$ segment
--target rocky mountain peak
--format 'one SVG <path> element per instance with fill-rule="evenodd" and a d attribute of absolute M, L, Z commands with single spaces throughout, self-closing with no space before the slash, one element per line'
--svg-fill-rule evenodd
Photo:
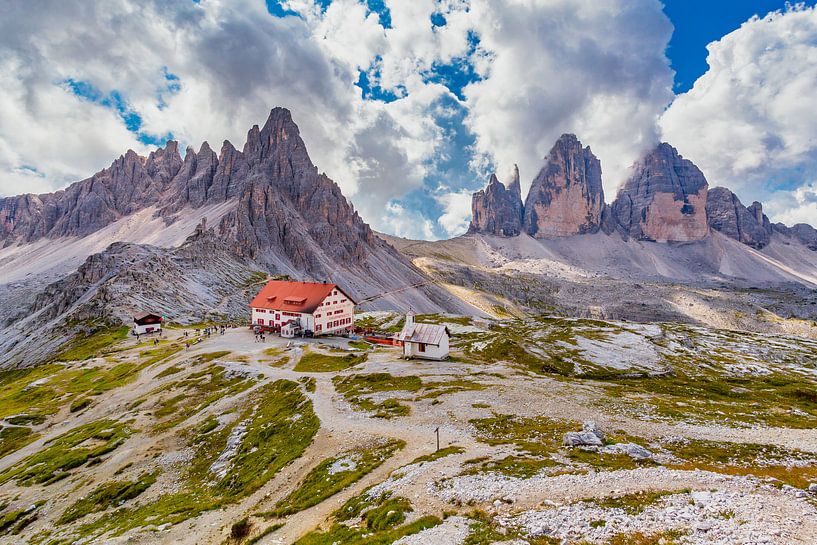
<path fill-rule="evenodd" d="M 557 237 L 596 232 L 600 227 L 604 201 L 600 162 L 589 147 L 584 147 L 574 134 L 563 134 L 556 142 L 548 154 L 545 165 L 534 180 L 525 202 L 523 228 L 530 235 L 539 238 Z"/>
<path fill-rule="evenodd" d="M 702 172 L 690 161 L 682 157 L 675 148 L 666 143 L 660 143 L 632 167 L 632 174 L 622 187 L 612 206 L 613 214 L 618 223 L 628 235 L 638 239 L 661 241 L 688 241 L 699 240 L 708 234 L 708 229 L 706 209 L 708 184 Z"/>
<path fill-rule="evenodd" d="M 513 195 L 521 202 L 521 190 L 520 177 L 519 172 L 518 165 L 514 164 L 512 176 L 507 188 L 511 193 Z"/>
<path fill-rule="evenodd" d="M 754 201 L 750 207 L 743 206 L 737 196 L 727 188 L 721 187 L 716 187 L 708 190 L 706 209 L 709 226 L 727 236 L 757 249 L 763 248 L 769 243 L 772 232 L 772 227 L 770 221 L 763 213 L 761 203 Z"/>
<path fill-rule="evenodd" d="M 523 211 L 519 181 L 518 169 L 515 169 L 514 174 L 508 187 L 501 183 L 495 174 L 491 174 L 486 188 L 477 192 L 472 195 L 472 218 L 469 228 L 470 233 L 483 233 L 501 236 L 516 236 L 520 234 Z"/>

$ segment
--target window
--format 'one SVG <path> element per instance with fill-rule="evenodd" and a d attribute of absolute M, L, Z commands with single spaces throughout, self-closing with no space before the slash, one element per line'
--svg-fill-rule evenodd
<path fill-rule="evenodd" d="M 422 343 L 419 343 L 418 347 L 418 351 L 421 352 L 425 352 L 426 350 L 426 344 Z"/>
<path fill-rule="evenodd" d="M 256 309 L 258 313 L 266 313 L 266 310 L 264 309 Z"/>
<path fill-rule="evenodd" d="M 262 325 L 264 325 L 264 319 L 260 318 L 257 319 L 257 324 Z"/>

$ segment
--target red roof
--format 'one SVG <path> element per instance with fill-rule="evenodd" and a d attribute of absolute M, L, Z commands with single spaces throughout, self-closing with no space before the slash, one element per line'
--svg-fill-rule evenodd
<path fill-rule="evenodd" d="M 315 311 L 320 303 L 336 289 L 351 301 L 352 299 L 335 284 L 283 281 L 271 280 L 267 284 L 250 303 L 250 307 L 311 314 Z"/>

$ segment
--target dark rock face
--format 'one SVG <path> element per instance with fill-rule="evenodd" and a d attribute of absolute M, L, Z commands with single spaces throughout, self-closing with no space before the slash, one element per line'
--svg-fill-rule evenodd
<path fill-rule="evenodd" d="M 700 240 L 708 234 L 706 209 L 708 184 L 703 174 L 692 162 L 681 157 L 675 148 L 666 143 L 662 143 L 634 165 L 632 176 L 625 182 L 612 206 L 613 215 L 626 234 L 637 239 L 666 242 L 671 241 L 689 241 Z"/>
<path fill-rule="evenodd" d="M 171 223 L 182 209 L 217 204 L 235 198 L 236 206 L 222 218 L 216 234 L 234 241 L 233 250 L 239 255 L 274 268 L 289 268 L 327 278 L 335 265 L 359 265 L 372 251 L 383 250 L 398 255 L 375 235 L 344 197 L 337 185 L 314 166 L 289 111 L 282 108 L 274 108 L 263 128 L 255 126 L 250 130 L 242 152 L 225 140 L 218 156 L 205 141 L 197 152 L 189 147 L 182 161 L 176 142 L 171 141 L 145 158 L 130 150 L 106 169 L 61 191 L 52 194 L 15 196 L 0 200 L 0 243 L 30 242 L 41 237 L 85 236 L 137 211 L 154 206 L 157 215 Z"/>
<path fill-rule="evenodd" d="M 762 211 L 762 206 L 759 202 L 755 202 L 749 207 L 744 207 L 736 195 L 726 188 L 717 187 L 709 190 L 706 207 L 708 222 L 710 227 L 732 238 L 757 249 L 761 249 L 769 243 L 772 232 L 772 228 L 769 220 Z"/>
<path fill-rule="evenodd" d="M 781 223 L 777 223 L 772 226 L 773 231 L 785 236 L 791 237 L 797 240 L 811 250 L 817 251 L 817 229 L 808 224 L 800 223 L 793 226 L 789 227 Z"/>
<path fill-rule="evenodd" d="M 573 134 L 565 134 L 559 138 L 549 153 L 546 164 L 534 180 L 525 202 L 523 228 L 530 235 L 539 238 L 559 237 L 598 232 L 604 204 L 600 162 L 588 147 L 583 148 L 581 142 Z"/>
<path fill-rule="evenodd" d="M 518 167 L 515 167 L 513 177 L 507 188 L 492 174 L 486 188 L 473 194 L 472 199 L 472 217 L 468 233 L 483 233 L 501 236 L 516 236 L 520 234 L 523 216 L 523 209 Z"/>

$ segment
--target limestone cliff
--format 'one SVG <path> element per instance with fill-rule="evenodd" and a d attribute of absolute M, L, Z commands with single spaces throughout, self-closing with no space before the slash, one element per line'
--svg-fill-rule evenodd
<path fill-rule="evenodd" d="M 565 134 L 560 137 L 550 151 L 545 165 L 534 180 L 525 202 L 523 228 L 530 235 L 539 238 L 561 237 L 595 232 L 599 230 L 604 203 L 600 162 L 588 147 L 584 147 L 574 134 Z"/>
<path fill-rule="evenodd" d="M 513 177 L 507 187 L 498 180 L 495 174 L 491 175 L 487 187 L 473 194 L 472 199 L 472 217 L 469 228 L 469 233 L 483 233 L 501 236 L 516 236 L 520 234 L 523 215 L 523 208 L 518 167 L 515 167 Z"/>
<path fill-rule="evenodd" d="M 716 187 L 708 191 L 706 210 L 709 226 L 714 229 L 732 238 L 757 249 L 761 249 L 769 243 L 772 232 L 772 227 L 769 220 L 762 211 L 762 206 L 759 202 L 755 202 L 748 208 L 742 205 L 736 195 L 726 188 Z"/>
<path fill-rule="evenodd" d="M 680 242 L 700 240 L 709 233 L 706 210 L 708 184 L 702 172 L 690 161 L 679 155 L 676 149 L 666 143 L 661 143 L 633 166 L 631 177 L 625 182 L 612 206 L 613 215 L 625 233 L 632 238 L 665 242 L 675 241 Z"/>

